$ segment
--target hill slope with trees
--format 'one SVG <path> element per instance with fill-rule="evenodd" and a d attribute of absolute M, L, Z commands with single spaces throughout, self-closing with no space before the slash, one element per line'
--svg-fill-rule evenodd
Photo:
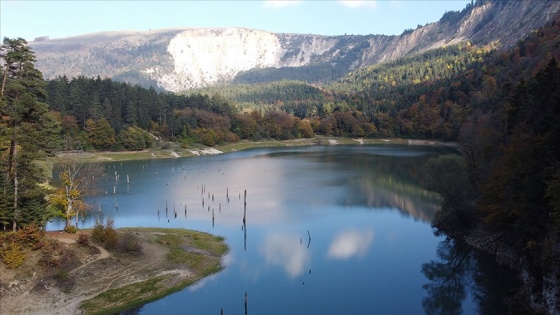
<path fill-rule="evenodd" d="M 316 84 L 325 84 L 343 77 L 347 72 L 444 47 L 453 46 L 468 41 L 480 47 L 493 43 L 503 48 L 509 48 L 531 30 L 544 25 L 560 8 L 560 2 L 553 0 L 534 1 L 530 0 L 478 0 L 472 2 L 459 12 L 448 12 L 438 21 L 406 30 L 398 36 L 374 35 L 349 35 L 327 36 L 307 34 L 286 34 L 239 28 L 183 29 L 143 31 L 117 31 L 83 35 L 74 37 L 33 41 L 30 46 L 37 54 L 37 66 L 49 80 L 64 75 L 71 79 L 81 76 L 92 77 L 108 77 L 119 81 L 176 92 L 213 85 L 236 83 L 263 83 L 281 80 L 305 81 Z"/>

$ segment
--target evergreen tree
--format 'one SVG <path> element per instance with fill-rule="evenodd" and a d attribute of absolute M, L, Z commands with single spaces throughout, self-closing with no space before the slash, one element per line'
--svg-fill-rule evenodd
<path fill-rule="evenodd" d="M 90 119 L 86 123 L 86 131 L 88 135 L 90 145 L 95 149 L 106 150 L 110 150 L 115 149 L 116 139 L 115 130 L 111 127 L 109 123 L 105 118 L 101 118 L 96 122 Z"/>
<path fill-rule="evenodd" d="M 5 206 L 10 205 L 0 216 L 4 227 L 9 220 L 14 231 L 20 226 L 35 222 L 41 224 L 45 223 L 46 215 L 45 195 L 47 191 L 38 184 L 44 182 L 45 177 L 34 162 L 56 149 L 52 144 L 56 144 L 60 128 L 55 118 L 49 114 L 47 105 L 43 102 L 46 97 L 45 83 L 40 72 L 34 67 L 35 55 L 27 46 L 27 42 L 21 38 L 16 39 L 4 38 L 0 57 L 5 67 L 2 74 L 1 100 L 0 108 L 2 131 L 1 151 L 3 164 L 2 189 L 1 204 Z"/>

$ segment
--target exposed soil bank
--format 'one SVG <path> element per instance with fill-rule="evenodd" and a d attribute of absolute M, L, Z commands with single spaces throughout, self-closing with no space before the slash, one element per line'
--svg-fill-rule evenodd
<path fill-rule="evenodd" d="M 49 232 L 47 236 L 46 249 L 59 253 L 73 252 L 74 262 L 67 265 L 69 270 L 59 271 L 54 274 L 46 272 L 39 262 L 44 251 L 40 250 L 27 253 L 24 265 L 12 271 L 0 264 L 0 302 L 3 313 L 10 314 L 84 314 L 92 314 L 100 312 L 110 312 L 134 307 L 159 298 L 181 289 L 205 277 L 222 269 L 221 258 L 228 249 L 222 238 L 199 232 L 175 229 L 132 228 L 134 229 L 119 229 L 119 234 L 130 231 L 139 239 L 143 249 L 142 254 L 132 255 L 108 251 L 96 245 L 83 246 L 77 243 L 77 235 L 60 232 Z"/>

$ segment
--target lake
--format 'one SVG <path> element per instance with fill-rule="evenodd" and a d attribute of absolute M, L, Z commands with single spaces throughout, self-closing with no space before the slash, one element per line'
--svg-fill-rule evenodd
<path fill-rule="evenodd" d="M 193 229 L 225 237 L 230 250 L 223 260 L 224 270 L 174 294 L 132 310 L 126 314 L 220 314 L 221 310 L 226 314 L 406 314 L 438 313 L 489 314 L 506 313 L 502 302 L 516 283 L 512 273 L 495 265 L 490 258 L 458 242 L 435 235 L 430 223 L 439 208 L 439 197 L 423 188 L 422 165 L 431 158 L 450 151 L 443 148 L 388 145 L 355 146 L 321 146 L 257 149 L 202 157 L 103 163 L 109 176 L 99 184 L 100 194 L 87 200 L 95 208 L 92 214 L 80 220 L 80 227 L 92 227 L 97 217 L 113 218 L 116 227 L 167 227 Z M 47 229 L 62 229 L 63 222 L 51 222 Z"/>

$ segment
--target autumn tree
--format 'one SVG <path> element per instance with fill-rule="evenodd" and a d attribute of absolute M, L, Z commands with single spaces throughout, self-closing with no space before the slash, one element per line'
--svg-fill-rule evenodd
<path fill-rule="evenodd" d="M 78 224 L 78 219 L 80 215 L 84 216 L 85 212 L 91 208 L 84 200 L 85 197 L 93 195 L 95 192 L 94 185 L 104 174 L 102 166 L 96 163 L 83 163 L 76 154 L 71 151 L 66 151 L 60 161 L 61 172 L 59 174 L 61 185 L 50 197 L 50 206 L 56 216 L 66 220 L 65 231 L 72 231 L 72 219 L 76 218 L 76 227 Z"/>
<path fill-rule="evenodd" d="M 263 119 L 259 115 L 237 114 L 234 120 L 234 131 L 238 133 L 239 137 L 243 139 L 256 138 L 259 134 L 259 127 L 258 122 Z"/>
<path fill-rule="evenodd" d="M 305 120 L 298 121 L 297 126 L 299 135 L 304 138 L 311 138 L 314 136 L 313 129 L 309 120 L 310 119 L 303 119 Z"/>

